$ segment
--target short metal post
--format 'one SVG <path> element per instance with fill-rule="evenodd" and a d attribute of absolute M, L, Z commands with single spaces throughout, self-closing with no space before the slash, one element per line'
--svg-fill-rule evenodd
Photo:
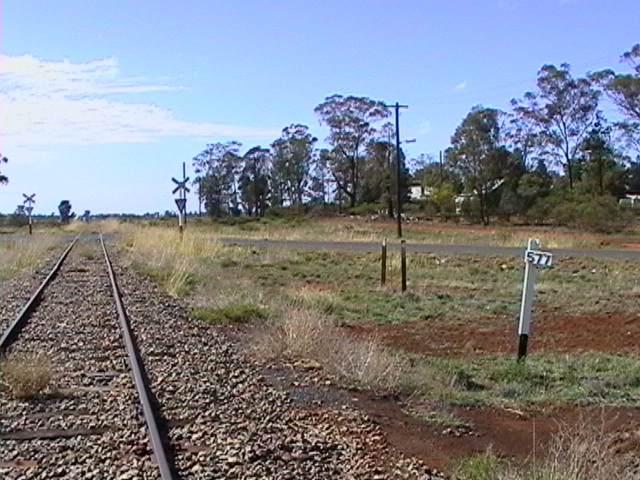
<path fill-rule="evenodd" d="M 537 273 L 537 267 L 526 259 L 526 252 L 525 255 L 525 267 L 524 282 L 521 305 L 518 330 L 519 342 L 517 358 L 518 362 L 522 361 L 526 357 L 528 340 L 530 330 L 532 310 L 535 288 L 535 284 Z M 538 250 L 540 242 L 536 239 L 529 239 L 527 249 L 527 251 Z"/>
<path fill-rule="evenodd" d="M 32 235 L 32 220 L 30 215 L 29 217 L 29 225 L 28 223 L 29 229 L 29 235 Z"/>
<path fill-rule="evenodd" d="M 401 266 L 402 288 L 402 292 L 405 292 L 407 288 L 407 283 L 406 260 L 406 247 L 405 240 L 401 240 Z"/>
<path fill-rule="evenodd" d="M 387 240 L 385 237 L 382 242 L 381 265 L 381 286 L 385 286 L 386 282 L 387 259 Z"/>

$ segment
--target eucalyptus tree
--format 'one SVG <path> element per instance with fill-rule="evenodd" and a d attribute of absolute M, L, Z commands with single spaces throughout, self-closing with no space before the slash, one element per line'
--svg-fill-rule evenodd
<path fill-rule="evenodd" d="M 211 216 L 221 216 L 226 214 L 230 215 L 238 212 L 239 202 L 239 190 L 238 186 L 241 164 L 240 149 L 241 143 L 234 141 L 208 144 L 207 148 L 193 158 L 193 165 L 195 169 L 196 176 L 193 182 L 197 189 L 199 197 L 204 201 L 207 213 Z"/>
<path fill-rule="evenodd" d="M 245 209 L 250 216 L 254 214 L 261 217 L 266 213 L 267 206 L 267 202 L 269 195 L 269 180 L 271 168 L 271 153 L 269 149 L 257 146 L 248 150 L 242 157 L 243 162 L 243 166 L 240 178 L 240 184 L 241 196 L 243 203 Z"/>
<path fill-rule="evenodd" d="M 389 117 L 390 111 L 383 102 L 373 100 L 366 97 L 344 96 L 339 94 L 335 94 L 328 97 L 313 110 L 320 118 L 320 123 L 328 126 L 330 130 L 327 140 L 331 146 L 330 167 L 338 190 L 346 195 L 352 208 L 360 201 L 362 193 L 362 176 L 363 160 L 367 144 L 374 136 L 376 132 L 374 124 Z"/>
<path fill-rule="evenodd" d="M 282 129 L 282 135 L 271 144 L 272 154 L 272 194 L 278 199 L 280 204 L 287 202 L 291 205 L 299 205 L 303 203 L 305 193 L 310 181 L 310 175 L 315 155 L 315 146 L 317 139 L 309 131 L 307 126 L 299 124 L 293 124 Z"/>
<path fill-rule="evenodd" d="M 323 148 L 317 150 L 312 167 L 310 178 L 309 192 L 311 203 L 320 204 L 327 204 L 330 193 L 331 193 L 331 189 L 327 184 L 331 182 L 331 178 L 330 168 L 332 155 L 330 150 Z"/>
<path fill-rule="evenodd" d="M 491 193 L 502 183 L 513 167 L 513 156 L 506 147 L 503 136 L 502 119 L 504 115 L 500 110 L 479 106 L 475 106 L 467 115 L 455 131 L 451 139 L 451 146 L 446 152 L 447 166 L 460 176 L 467 190 L 474 193 L 478 200 L 480 219 L 485 225 L 489 223 L 489 215 L 488 200 Z"/>
<path fill-rule="evenodd" d="M 545 65 L 538 71 L 537 90 L 526 92 L 523 99 L 513 99 L 511 103 L 515 114 L 524 122 L 534 126 L 535 139 L 540 147 L 542 155 L 553 160 L 555 164 L 562 166 L 569 180 L 569 187 L 574 188 L 573 164 L 580 154 L 580 146 L 596 122 L 601 119 L 601 113 L 598 107 L 600 93 L 588 78 L 574 78 L 571 74 L 569 63 L 562 63 L 559 68 L 553 65 Z"/>
<path fill-rule="evenodd" d="M 58 207 L 61 223 L 68 223 L 71 219 L 75 217 L 75 213 L 72 212 L 72 206 L 69 200 L 62 200 Z"/>
<path fill-rule="evenodd" d="M 393 189 L 395 185 L 392 179 L 393 164 L 393 160 L 395 157 L 395 145 L 384 138 L 371 140 L 367 145 L 365 159 L 363 163 L 362 174 L 362 195 L 361 200 L 366 203 L 375 203 L 380 202 L 387 211 L 389 217 L 394 219 L 393 197 Z"/>
<path fill-rule="evenodd" d="M 621 60 L 627 63 L 632 69 L 632 73 L 615 73 L 613 70 L 609 69 L 591 74 L 591 78 L 603 87 L 605 93 L 616 105 L 619 109 L 626 117 L 625 121 L 619 123 L 618 126 L 622 131 L 635 149 L 640 153 L 640 44 L 636 44 L 627 52 L 621 56 Z"/>
<path fill-rule="evenodd" d="M 584 141 L 581 148 L 583 155 L 580 167 L 580 179 L 586 191 L 603 195 L 607 194 L 619 197 L 623 196 L 625 192 L 625 169 L 622 161 L 623 157 L 615 148 L 612 136 L 612 130 L 610 126 L 599 123 L 593 127 Z"/>

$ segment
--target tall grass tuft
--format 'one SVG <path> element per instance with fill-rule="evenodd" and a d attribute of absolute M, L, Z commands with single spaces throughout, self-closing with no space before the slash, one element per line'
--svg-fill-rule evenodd
<path fill-rule="evenodd" d="M 0 280 L 6 280 L 20 273 L 33 273 L 42 262 L 59 243 L 54 238 L 39 237 L 32 239 L 20 239 L 0 242 Z"/>
<path fill-rule="evenodd" d="M 570 427 L 563 427 L 553 439 L 542 467 L 535 477 L 544 480 L 563 480 L 567 479 L 584 480 L 626 480 L 640 478 L 640 466 L 632 452 L 617 452 L 612 447 L 611 436 L 606 434 L 603 423 L 584 421 Z"/>
<path fill-rule="evenodd" d="M 135 262 L 163 284 L 169 294 L 175 296 L 181 295 L 206 267 L 207 264 L 220 257 L 224 247 L 217 242 L 212 240 L 203 232 L 193 232 L 187 231 L 181 236 L 176 229 L 149 227 L 144 228 L 127 225 L 120 225 L 121 241 L 125 247 L 129 249 Z"/>
<path fill-rule="evenodd" d="M 19 399 L 30 399 L 38 397 L 51 385 L 54 373 L 49 359 L 42 355 L 31 353 L 12 353 L 3 358 L 0 364 L 0 370 L 2 374 L 2 380 L 9 390 L 12 396 Z"/>
<path fill-rule="evenodd" d="M 278 357 L 287 357 L 311 359 L 319 363 L 328 371 L 337 375 L 341 378 L 360 387 L 380 392 L 395 392 L 400 388 L 401 380 L 406 368 L 405 362 L 397 355 L 374 339 L 365 340 L 349 337 L 336 326 L 327 316 L 313 310 L 286 305 L 269 326 L 260 328 L 257 332 L 249 348 L 254 355 L 263 361 Z"/>

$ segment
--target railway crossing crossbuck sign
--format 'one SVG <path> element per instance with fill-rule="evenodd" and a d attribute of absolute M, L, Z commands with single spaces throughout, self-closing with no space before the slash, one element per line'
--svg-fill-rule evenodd
<path fill-rule="evenodd" d="M 177 180 L 176 178 L 172 177 L 172 181 L 177 185 L 172 192 L 174 194 L 178 192 L 181 192 L 182 196 L 184 193 L 188 193 L 191 191 L 190 190 L 186 185 L 189 179 L 189 177 L 187 177 L 182 181 Z"/>

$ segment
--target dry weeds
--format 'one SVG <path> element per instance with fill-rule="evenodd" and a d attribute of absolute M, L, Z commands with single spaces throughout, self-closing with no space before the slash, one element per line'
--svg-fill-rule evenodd
<path fill-rule="evenodd" d="M 54 372 L 49 358 L 43 355 L 34 353 L 13 353 L 6 356 L 1 362 L 0 370 L 2 374 L 2 380 L 9 390 L 12 396 L 19 399 L 29 399 L 36 398 L 48 389 L 51 385 L 53 380 Z"/>
<path fill-rule="evenodd" d="M 12 240 L 0 242 L 0 280 L 6 280 L 20 273 L 33 273 L 42 262 L 59 243 L 56 239 L 44 237 Z"/>
<path fill-rule="evenodd" d="M 375 339 L 360 339 L 348 337 L 326 316 L 312 310 L 286 305 L 272 323 L 257 330 L 249 347 L 251 353 L 261 362 L 280 357 L 311 359 L 317 362 L 330 372 L 360 387 L 377 391 L 392 392 L 399 388 L 406 366 L 403 360 Z"/>

